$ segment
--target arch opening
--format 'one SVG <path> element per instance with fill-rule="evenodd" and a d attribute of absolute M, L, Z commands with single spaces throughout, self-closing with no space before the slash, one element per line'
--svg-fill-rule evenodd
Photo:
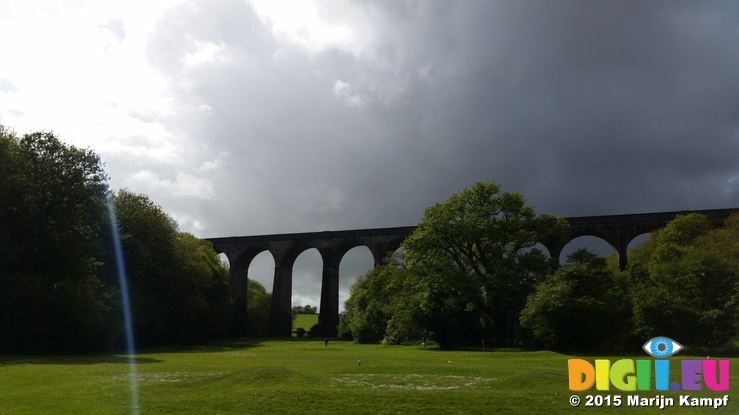
<path fill-rule="evenodd" d="M 346 300 L 349 298 L 351 285 L 352 286 L 359 275 L 364 274 L 374 266 L 374 261 L 373 256 L 370 250 L 367 246 L 361 245 L 348 250 L 341 258 L 339 269 L 339 312 L 343 312 Z"/>
<path fill-rule="evenodd" d="M 577 250 L 584 248 L 600 256 L 607 257 L 616 254 L 617 258 L 617 250 L 603 239 L 595 236 L 583 235 L 584 236 L 579 236 L 569 241 L 562 250 L 558 259 L 560 264 L 566 264 L 568 256 Z"/>
<path fill-rule="evenodd" d="M 316 248 L 310 248 L 301 252 L 294 261 L 292 269 L 292 282 L 291 307 L 311 305 L 320 307 L 322 279 L 323 260 L 319 252 Z"/>
<path fill-rule="evenodd" d="M 250 262 L 247 275 L 250 280 L 256 281 L 263 285 L 268 292 L 273 292 L 274 280 L 275 261 L 271 252 L 264 250 L 255 256 Z"/>
<path fill-rule="evenodd" d="M 223 253 L 219 253 L 217 256 L 220 262 L 226 269 L 230 269 L 230 262 L 227 255 L 226 254 L 222 252 Z"/>
<path fill-rule="evenodd" d="M 651 239 L 651 233 L 647 232 L 639 235 L 633 238 L 629 243 L 627 247 L 627 252 L 637 248 L 644 243 Z"/>

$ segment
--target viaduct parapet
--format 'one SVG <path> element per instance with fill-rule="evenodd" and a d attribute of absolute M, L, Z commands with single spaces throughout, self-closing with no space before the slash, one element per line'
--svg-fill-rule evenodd
<path fill-rule="evenodd" d="M 372 254 L 375 266 L 380 265 L 386 255 L 398 249 L 403 241 L 416 227 L 402 227 L 282 234 L 250 236 L 208 238 L 217 252 L 225 254 L 230 263 L 231 281 L 237 313 L 237 327 L 243 329 L 245 322 L 247 281 L 249 265 L 260 252 L 267 251 L 273 256 L 275 268 L 272 292 L 270 331 L 273 336 L 289 336 L 292 330 L 291 309 L 293 264 L 303 251 L 314 248 L 319 252 L 323 262 L 319 324 L 323 331 L 322 336 L 335 336 L 339 310 L 339 265 L 343 256 L 351 249 L 358 246 L 366 246 Z M 566 218 L 570 224 L 569 232 L 563 237 L 549 237 L 540 241 L 552 257 L 559 259 L 561 252 L 569 241 L 581 236 L 592 236 L 604 240 L 616 250 L 621 271 L 627 267 L 627 246 L 637 236 L 659 229 L 680 214 L 697 213 L 706 215 L 715 226 L 720 226 L 729 215 L 739 209 L 715 209 L 711 210 L 683 211 L 597 216 L 573 217 Z"/>

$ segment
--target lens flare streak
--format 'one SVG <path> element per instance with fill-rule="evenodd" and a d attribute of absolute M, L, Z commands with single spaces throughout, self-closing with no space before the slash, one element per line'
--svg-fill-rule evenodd
<path fill-rule="evenodd" d="M 130 382 L 132 406 L 132 414 L 139 415 L 137 373 L 136 364 L 134 355 L 135 351 L 133 330 L 128 288 L 125 268 L 121 243 L 112 197 L 110 193 L 107 194 L 107 202 L 110 219 L 113 240 L 117 264 L 117 268 L 121 293 L 121 297 L 123 308 L 126 343 L 129 365 Z"/>

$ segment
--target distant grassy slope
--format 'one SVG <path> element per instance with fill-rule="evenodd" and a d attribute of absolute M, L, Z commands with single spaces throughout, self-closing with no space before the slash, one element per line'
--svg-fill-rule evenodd
<path fill-rule="evenodd" d="M 318 323 L 318 314 L 298 314 L 296 320 L 293 325 L 293 331 L 298 328 L 301 327 L 308 331 L 314 325 Z"/>

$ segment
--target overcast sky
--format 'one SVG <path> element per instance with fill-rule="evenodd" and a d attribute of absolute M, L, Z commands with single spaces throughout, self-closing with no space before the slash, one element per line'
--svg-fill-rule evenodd
<path fill-rule="evenodd" d="M 24 1 L 0 0 L 0 122 L 20 133 L 50 129 L 68 143 L 93 149 L 103 158 L 113 187 L 146 194 L 179 222 L 180 228 L 201 237 L 247 235 L 415 225 L 425 208 L 478 181 L 497 181 L 505 191 L 521 192 L 538 213 L 573 216 L 739 207 L 739 3 L 735 1 L 426 1 L 124 0 Z M 319 304 L 321 261 L 316 250 L 299 256 L 294 273 L 294 304 Z M 341 264 L 342 306 L 353 278 L 373 264 L 369 250 L 357 247 Z M 271 290 L 273 262 L 266 252 L 256 259 L 249 273 Z"/>

